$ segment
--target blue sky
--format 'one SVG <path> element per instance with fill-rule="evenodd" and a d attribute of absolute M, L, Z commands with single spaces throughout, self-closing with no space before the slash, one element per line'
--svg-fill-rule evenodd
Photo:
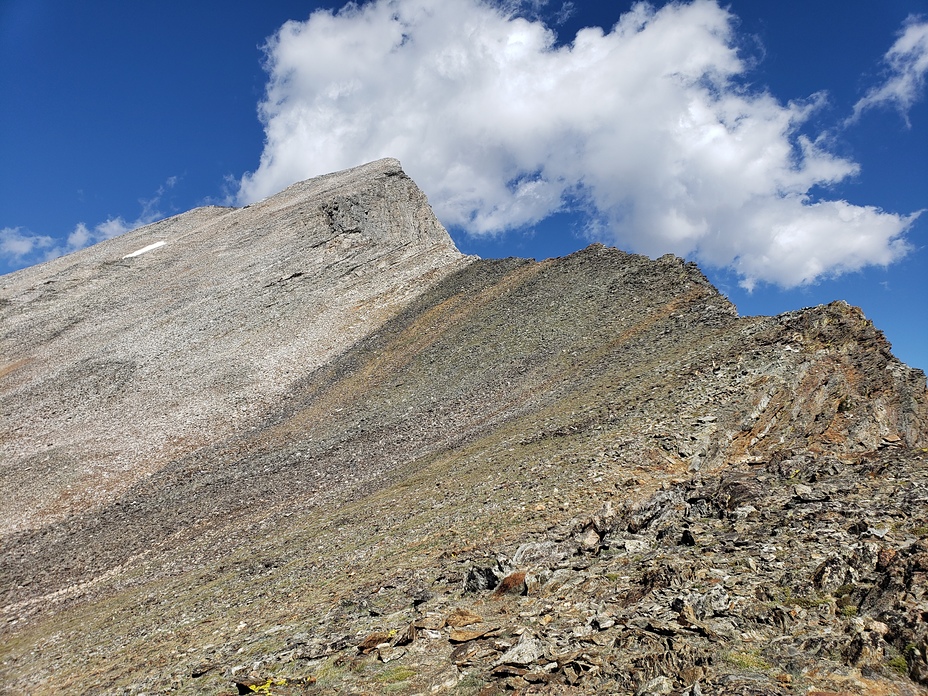
<path fill-rule="evenodd" d="M 839 299 L 859 305 L 892 342 L 896 355 L 913 366 L 928 369 L 928 214 L 917 216 L 928 204 L 928 0 L 883 0 L 878 3 L 797 0 L 664 3 L 479 2 L 475 0 L 379 0 L 343 10 L 341 3 L 279 2 L 263 3 L 0 0 L 0 274 L 203 204 L 240 204 L 274 193 L 293 181 L 383 156 L 396 156 L 422 187 L 462 251 L 487 257 L 564 255 L 597 240 L 653 256 L 669 252 L 695 260 L 743 314 L 772 314 Z"/>

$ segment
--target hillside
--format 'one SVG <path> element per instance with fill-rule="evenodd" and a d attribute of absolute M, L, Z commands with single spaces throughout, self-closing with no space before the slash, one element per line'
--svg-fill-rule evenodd
<path fill-rule="evenodd" d="M 0 418 L 2 514 L 0 688 L 18 693 L 521 693 L 928 693 L 928 467 L 928 398 L 924 374 L 895 360 L 882 334 L 856 309 L 840 302 L 772 317 L 741 317 L 693 265 L 669 256 L 654 260 L 595 245 L 565 258 L 482 260 L 460 255 L 396 160 L 384 160 L 296 185 L 247 209 L 198 209 L 0 280 Z"/>

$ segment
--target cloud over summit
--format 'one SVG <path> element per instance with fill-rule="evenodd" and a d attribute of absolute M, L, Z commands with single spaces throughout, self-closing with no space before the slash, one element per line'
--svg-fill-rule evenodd
<path fill-rule="evenodd" d="M 583 210 L 596 237 L 627 249 L 654 255 L 671 252 L 737 271 L 747 288 L 761 280 L 790 287 L 871 264 L 889 264 L 907 252 L 903 234 L 915 218 L 810 195 L 857 174 L 858 164 L 829 151 L 825 138 L 800 134 L 823 97 L 783 103 L 766 91 L 743 86 L 748 66 L 738 53 L 735 18 L 713 0 L 668 4 L 659 9 L 643 3 L 635 6 L 610 29 L 586 28 L 564 45 L 544 23 L 519 16 L 508 6 L 473 0 L 376 0 L 361 5 L 349 4 L 338 12 L 316 11 L 304 22 L 289 21 L 267 42 L 267 96 L 259 108 L 267 139 L 258 169 L 241 178 L 239 201 L 249 202 L 274 193 L 294 181 L 385 156 L 396 156 L 425 190 L 442 222 L 476 235 L 499 233 L 535 223 L 562 209 Z"/>

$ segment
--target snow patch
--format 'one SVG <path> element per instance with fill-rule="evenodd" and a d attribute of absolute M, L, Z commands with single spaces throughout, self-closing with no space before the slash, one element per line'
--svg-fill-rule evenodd
<path fill-rule="evenodd" d="M 165 245 L 167 243 L 163 240 L 161 240 L 122 257 L 123 259 L 135 257 L 157 248 Z"/>

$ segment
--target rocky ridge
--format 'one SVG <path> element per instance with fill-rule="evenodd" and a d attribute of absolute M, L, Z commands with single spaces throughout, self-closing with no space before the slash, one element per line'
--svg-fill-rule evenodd
<path fill-rule="evenodd" d="M 254 227 L 226 243 L 245 250 L 225 267 L 241 298 L 247 288 L 288 308 L 256 313 L 257 301 L 242 310 L 227 294 L 202 294 L 209 308 L 193 316 L 190 286 L 165 286 L 130 343 L 149 361 L 150 336 L 194 333 L 220 311 L 236 314 L 241 334 L 211 330 L 212 342 L 186 344 L 193 373 L 178 364 L 149 375 L 147 398 L 184 389 L 188 379 L 243 385 L 253 413 L 242 427 L 207 428 L 153 463 L 128 472 L 112 496 L 48 513 L 40 498 L 5 517 L 0 683 L 11 691 L 35 693 L 566 693 L 926 693 L 928 545 L 928 405 L 924 374 L 896 361 L 881 333 L 857 309 L 840 302 L 774 317 L 740 317 L 694 266 L 668 256 L 655 261 L 599 246 L 550 261 L 468 259 L 458 255 L 395 160 L 296 185 L 284 205 L 269 198 Z M 59 458 L 34 474 L 25 443 L 42 431 L 36 421 L 16 435 L 17 409 L 60 397 L 61 383 L 28 381 L 65 373 L 81 360 L 113 404 L 128 404 L 143 381 L 121 382 L 95 360 L 127 330 L 106 311 L 95 315 L 104 337 L 79 356 L 47 352 L 45 371 L 11 366 L 70 331 L 71 316 L 41 290 L 52 269 L 84 268 L 85 283 L 103 285 L 101 260 L 152 243 L 147 227 L 131 241 L 4 278 L 4 360 L 0 388 L 4 389 L 4 441 L 3 486 L 15 496 L 86 456 L 87 446 L 62 428 Z M 203 423 L 231 421 L 237 401 L 200 399 Z M 383 230 L 400 214 L 394 233 L 367 234 L 364 248 L 340 246 L 372 217 Z M 108 442 L 116 453 L 158 447 L 125 428 Z M 249 246 L 274 259 L 273 273 L 249 274 Z M 157 432 L 143 412 L 113 408 L 110 423 L 123 427 L 132 417 Z M 93 410 L 73 399 L 59 418 L 92 420 Z M 302 234 L 322 244 L 264 248 L 265 236 L 291 243 Z M 267 276 L 304 288 L 296 296 L 260 284 Z M 227 380 L 228 366 L 244 364 L 261 379 Z M 188 213 L 197 224 L 233 214 L 211 210 Z M 201 250 L 215 243 L 206 233 L 192 236 Z M 320 296 L 337 310 L 313 314 Z M 210 287 L 214 271 L 201 270 L 200 287 Z M 408 205 L 389 192 L 398 180 Z M 291 333 L 276 332 L 277 311 Z M 376 271 L 382 257 L 401 260 Z M 158 315 L 155 306 L 185 309 Z"/>

